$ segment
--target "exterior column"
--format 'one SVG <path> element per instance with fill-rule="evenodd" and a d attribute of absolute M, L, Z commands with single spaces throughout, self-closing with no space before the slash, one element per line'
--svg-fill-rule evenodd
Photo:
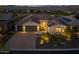
<path fill-rule="evenodd" d="M 50 31 L 49 27 L 47 28 L 48 32 L 50 32 L 49 29 Z"/>
<path fill-rule="evenodd" d="M 17 33 L 17 26 L 15 24 L 15 30 Z"/>
<path fill-rule="evenodd" d="M 37 26 L 37 30 L 39 33 L 39 26 Z"/>
<path fill-rule="evenodd" d="M 73 26 L 69 26 L 71 27 L 72 30 L 73 28 Z"/>
<path fill-rule="evenodd" d="M 25 32 L 25 26 L 23 26 L 23 32 Z"/>

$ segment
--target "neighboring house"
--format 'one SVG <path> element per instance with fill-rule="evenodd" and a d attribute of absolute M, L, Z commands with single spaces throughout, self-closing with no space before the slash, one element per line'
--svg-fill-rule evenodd
<path fill-rule="evenodd" d="M 65 18 L 61 17 L 60 21 L 62 22 L 62 20 L 66 27 L 67 25 L 71 27 L 71 30 L 72 28 L 74 32 L 76 35 L 77 33 L 79 37 L 79 19 L 75 18 L 76 17 L 70 18 L 63 17 Z M 66 24 L 65 25 L 65 23 L 66 23 Z"/>
<path fill-rule="evenodd" d="M 79 34 L 79 19 L 76 19 L 74 20 L 69 23 L 70 25 L 71 27 L 72 25 L 72 29 L 78 34 Z"/>
<path fill-rule="evenodd" d="M 12 14 L 1 13 L 0 16 L 0 34 L 2 34 L 8 31 L 8 29 L 7 25 L 10 20 L 11 20 Z"/>

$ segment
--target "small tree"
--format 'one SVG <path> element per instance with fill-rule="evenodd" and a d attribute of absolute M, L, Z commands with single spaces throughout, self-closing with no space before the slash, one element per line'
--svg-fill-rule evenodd
<path fill-rule="evenodd" d="M 67 40 L 71 40 L 72 34 L 73 36 L 73 31 L 70 26 L 67 26 L 64 30 L 65 35 L 68 37 Z"/>

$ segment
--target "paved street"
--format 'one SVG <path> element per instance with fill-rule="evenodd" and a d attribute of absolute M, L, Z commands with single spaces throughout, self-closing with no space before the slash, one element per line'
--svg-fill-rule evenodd
<path fill-rule="evenodd" d="M 16 33 L 7 43 L 8 47 L 11 49 L 35 49 L 36 41 L 36 39 L 37 35 L 33 33 Z"/>

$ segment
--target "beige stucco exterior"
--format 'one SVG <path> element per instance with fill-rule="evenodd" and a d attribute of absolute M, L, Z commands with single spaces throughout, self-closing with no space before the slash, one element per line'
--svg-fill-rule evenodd
<path fill-rule="evenodd" d="M 46 20 L 40 20 L 40 23 L 39 24 L 32 21 L 29 21 L 25 23 L 21 26 L 23 26 L 23 31 L 21 32 L 27 32 L 25 27 L 28 26 L 36 26 L 37 27 L 37 31 L 34 31 L 38 33 L 46 32 L 55 33 L 59 33 L 59 32 L 63 33 L 65 28 L 66 28 L 66 26 L 58 24 L 54 25 L 53 24 L 50 28 L 48 25 L 48 21 Z M 44 30 L 39 30 L 42 29 Z M 17 27 L 16 26 L 16 28 L 17 28 Z"/>

